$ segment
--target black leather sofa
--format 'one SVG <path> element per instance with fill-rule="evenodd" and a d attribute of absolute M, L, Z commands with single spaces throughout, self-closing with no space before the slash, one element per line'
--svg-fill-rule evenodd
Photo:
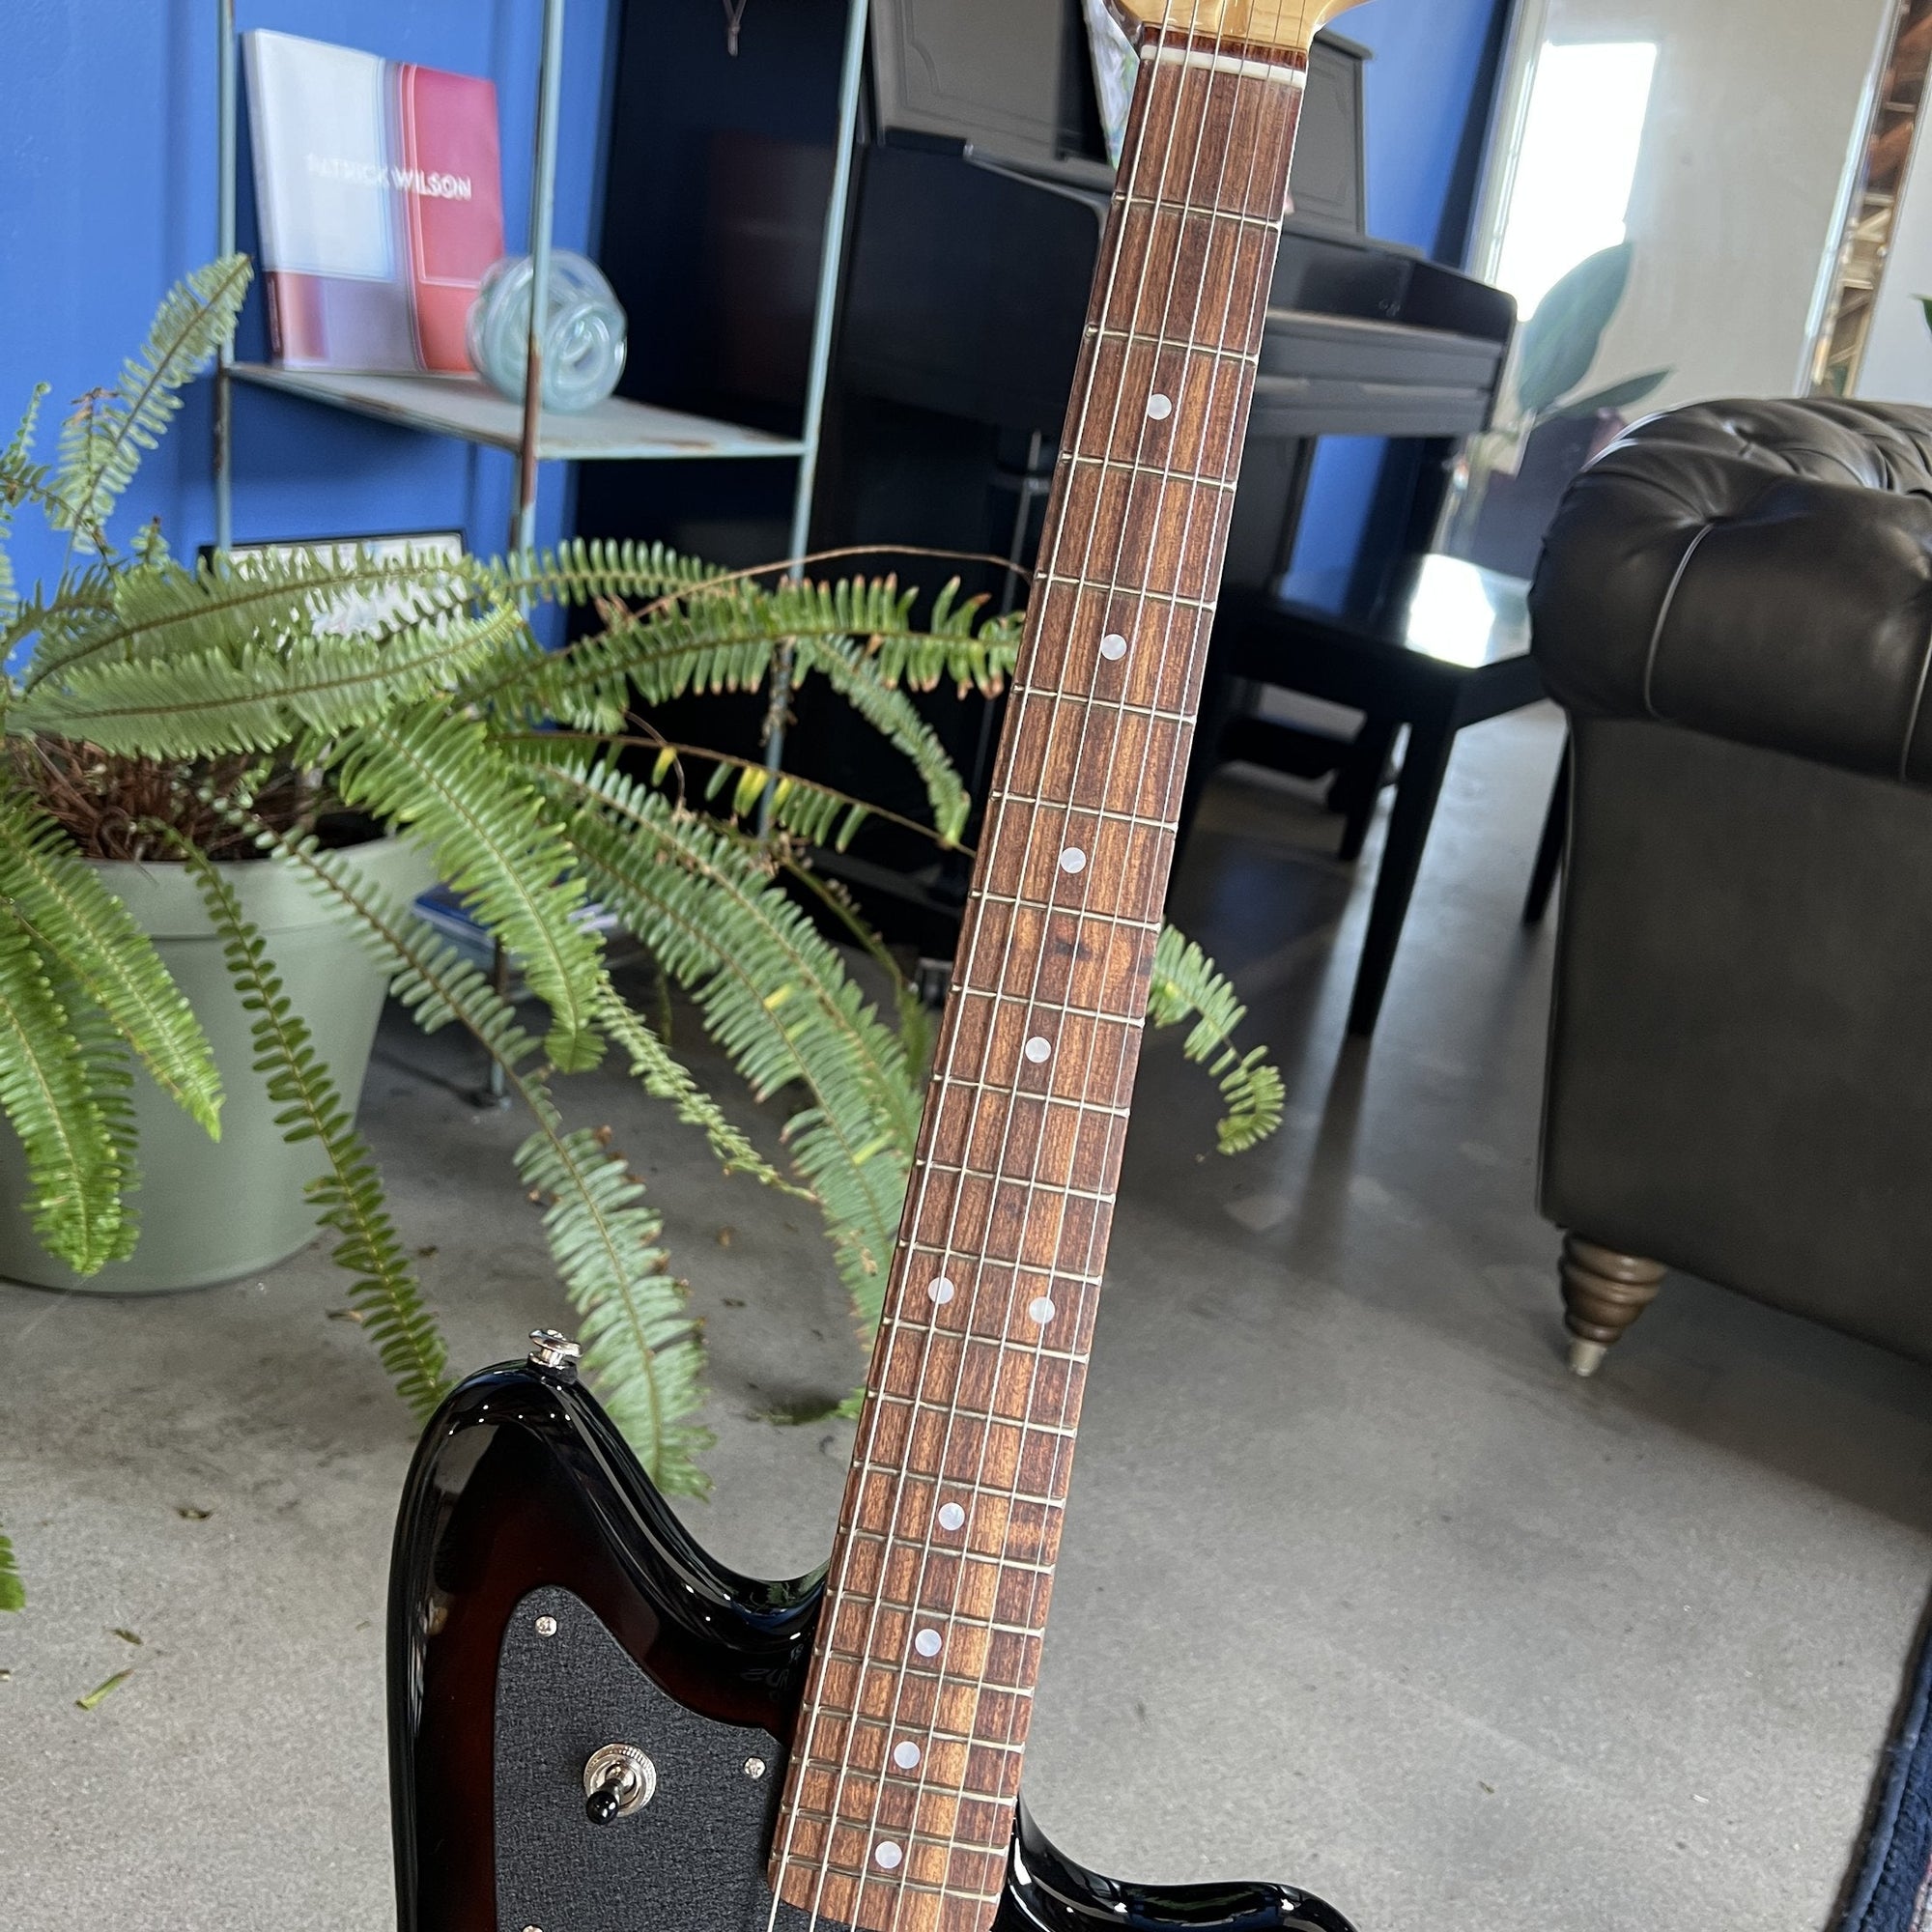
<path fill-rule="evenodd" d="M 1535 657 L 1574 729 L 1572 816 L 1549 1042 L 1541 1179 L 1543 1211 L 1567 1233 L 1561 1274 L 1574 1368 L 1588 1375 L 1654 1296 L 1668 1265 L 1932 1362 L 1932 410 L 1824 400 L 1706 404 L 1636 427 L 1576 481 L 1552 526 L 1531 597 Z"/>

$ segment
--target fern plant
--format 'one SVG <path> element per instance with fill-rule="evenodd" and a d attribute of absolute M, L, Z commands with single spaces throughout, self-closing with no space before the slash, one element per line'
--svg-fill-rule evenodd
<path fill-rule="evenodd" d="M 196 1016 L 88 857 L 141 855 L 184 864 L 196 881 L 252 1028 L 255 1064 L 288 1137 L 315 1142 L 323 1160 L 310 1196 L 385 1369 L 416 1415 L 431 1411 L 448 1385 L 446 1349 L 384 1201 L 378 1166 L 226 876 L 240 856 L 289 869 L 354 926 L 419 1027 L 463 1026 L 483 1046 L 532 1123 L 515 1161 L 520 1182 L 547 1204 L 545 1231 L 584 1343 L 584 1371 L 661 1489 L 701 1493 L 701 1341 L 662 1246 L 661 1220 L 606 1133 L 568 1123 L 561 1082 L 615 1052 L 642 1091 L 702 1135 L 725 1168 L 815 1204 L 865 1338 L 874 1326 L 913 1152 L 930 1029 L 901 972 L 812 856 L 849 841 L 873 809 L 843 791 L 659 735 L 653 708 L 684 695 L 759 691 L 783 650 L 794 685 L 816 675 L 907 759 L 923 786 L 934 840 L 956 844 L 969 816 L 966 790 L 911 695 L 944 682 L 994 695 L 1013 663 L 1018 630 L 947 588 L 920 622 L 914 595 L 888 579 L 821 582 L 716 571 L 653 546 L 584 544 L 489 561 L 316 551 L 184 564 L 150 528 L 121 550 L 108 537 L 115 502 L 177 408 L 180 391 L 231 332 L 249 276 L 239 256 L 204 269 L 167 296 L 141 354 L 66 424 L 53 466 L 34 460 L 37 395 L 0 463 L 0 654 L 32 658 L 0 685 L 9 757 L 0 764 L 0 1102 L 28 1156 L 35 1230 L 50 1252 L 85 1275 L 131 1250 L 136 1159 L 126 1094 L 136 1064 L 182 1108 L 185 1131 L 218 1131 L 220 1081 Z M 539 1040 L 481 972 L 317 835 L 330 810 L 415 838 L 520 965 L 544 1015 Z M 1150 1017 L 1192 1025 L 1184 1047 L 1221 1085 L 1223 1150 L 1251 1146 L 1280 1121 L 1282 1083 L 1263 1055 L 1232 1046 L 1242 1009 L 1201 951 L 1170 933 L 1156 957 Z M 800 1094 L 779 1148 L 762 1149 L 738 1128 L 613 981 L 592 902 L 644 948 L 755 1094 Z M 7 564 L 6 525 L 28 505 L 71 539 L 58 582 L 23 594 Z M 525 614 L 540 599 L 587 608 L 595 619 L 580 641 L 547 654 Z M 373 593 L 387 613 L 374 629 L 348 631 L 333 616 L 345 595 Z M 849 964 L 856 948 L 892 975 L 889 1009 L 867 999 Z M 20 1594 L 10 1548 L 0 1537 L 0 1608 Z"/>

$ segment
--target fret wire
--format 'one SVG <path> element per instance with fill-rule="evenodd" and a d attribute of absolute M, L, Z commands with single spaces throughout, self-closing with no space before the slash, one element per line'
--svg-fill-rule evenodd
<path fill-rule="evenodd" d="M 990 1181 L 996 1184 L 1022 1184 L 1021 1178 L 1009 1171 L 979 1169 L 957 1164 L 927 1161 L 926 1172 L 966 1179 Z M 1054 1182 L 1041 1181 L 1037 1190 L 1059 1197 L 1090 1201 L 1110 1207 L 1117 1199 L 1117 1190 L 1101 1191 Z"/>
<path fill-rule="evenodd" d="M 1092 591 L 1128 597 L 1138 601 L 1151 601 L 1210 613 L 1217 608 L 1218 600 L 1193 598 L 1142 587 L 1130 586 L 1091 579 L 1071 578 L 1049 569 L 1036 573 L 1035 582 L 1039 585 L 1067 587 L 1079 591 Z"/>
<path fill-rule="evenodd" d="M 974 1331 L 934 1328 L 916 1321 L 893 1319 L 891 1325 L 966 1341 L 980 1341 L 988 1346 L 994 1346 L 996 1338 L 980 1335 Z M 1091 1354 L 1075 1350 L 1047 1350 L 1040 1351 L 1043 1359 L 1062 1361 L 1086 1368 L 1091 1362 Z"/>
<path fill-rule="evenodd" d="M 1037 999 L 1028 1000 L 1000 986 L 968 986 L 963 984 L 952 989 L 962 999 L 983 1001 L 1011 1006 L 1024 1005 L 1028 1011 L 1053 1013 L 1064 1017 L 1088 1020 L 1143 1032 L 1145 1025 L 1145 1012 L 1139 1010 L 1123 1012 L 1067 1003 Z M 1128 1110 L 1113 1107 L 1107 1111 L 1124 1115 Z M 1106 1198 L 1113 1199 L 1111 1190 Z"/>
<path fill-rule="evenodd" d="M 1131 1119 L 1131 1109 L 1127 1106 L 1059 1095 L 1041 1091 L 1027 1090 L 1015 1097 L 1034 1098 L 1052 1108 L 1074 1109 L 1094 1118 Z M 963 982 L 954 982 L 949 986 L 949 994 L 965 991 Z M 999 1091 L 1009 1091 L 1003 1083 Z"/>
<path fill-rule="evenodd" d="M 1192 725 L 1193 715 L 1162 708 L 1138 705 L 1116 699 L 1094 697 L 1081 700 L 1083 708 L 1091 712 L 1113 712 L 1140 717 L 1153 722 Z M 1013 692 L 1015 701 L 1019 702 L 1030 696 L 1038 696 L 1052 703 L 1064 701 L 1058 694 L 1022 683 L 1014 683 Z M 1066 810 L 1079 810 L 1084 809 L 1070 802 Z"/>
<path fill-rule="evenodd" d="M 982 1686 L 1004 1696 L 1033 1700 L 1036 1692 L 1032 1687 L 1007 1684 L 989 1677 L 939 1671 L 916 1655 L 903 1662 L 877 1658 L 866 1659 L 828 1643 L 825 1654 L 833 1662 L 859 1673 L 862 1694 L 866 1673 L 874 1671 L 900 1680 L 909 1675 L 923 1683 L 971 1691 Z M 865 1712 L 839 1705 L 833 1714 L 848 1719 L 866 1717 Z M 1020 1634 L 1036 1644 L 1042 1639 L 1039 1631 L 1029 1631 Z"/>
<path fill-rule="evenodd" d="M 1065 1508 L 1065 1498 L 960 1478 L 948 1477 L 943 1472 L 918 1469 L 903 1463 L 891 1464 L 878 1463 L 868 1457 L 855 1460 L 854 1468 L 867 1474 L 910 1476 L 954 1485 L 970 1495 L 994 1496 L 1006 1501 L 1059 1510 Z"/>
<path fill-rule="evenodd" d="M 959 1843 L 955 1840 L 913 1826 L 907 1828 L 904 1835 L 910 1841 L 920 1841 L 960 1850 L 972 1857 L 1004 1857 L 1004 1853 L 997 1853 L 991 1848 Z M 842 1812 L 829 1813 L 816 1806 L 800 1805 L 798 1814 L 819 1824 L 839 1828 L 852 1829 L 854 1822 L 850 1815 Z M 999 1799 L 989 1794 L 962 1793 L 963 1802 L 984 1804 L 1000 1804 Z M 844 1875 L 856 1877 L 861 1875 L 856 1867 L 839 1868 Z M 926 1881 L 923 1889 L 935 1892 L 945 1889 Z M 891 1882 L 882 1878 L 880 1882 L 900 1883 L 895 1874 Z M 919 1882 L 907 1880 L 906 1885 Z M 985 1896 L 998 1895 L 990 1891 Z"/>
<path fill-rule="evenodd" d="M 994 1567 L 1000 1570 L 1050 1576 L 1055 1573 L 1053 1566 L 961 1548 L 936 1550 L 935 1554 Z M 885 1550 L 915 1547 L 918 1541 L 899 1532 L 868 1529 L 855 1529 L 848 1532 L 850 1536 L 878 1544 Z M 945 1478 L 937 1478 L 936 1483 L 945 1484 Z"/>
<path fill-rule="evenodd" d="M 1135 346 L 1165 348 L 1182 347 L 1186 355 L 1232 361 L 1243 366 L 1259 369 L 1260 354 L 1258 349 L 1230 348 L 1190 341 L 1181 346 L 1139 330 L 1089 326 L 1082 340 L 1094 343 L 1117 341 Z"/>
<path fill-rule="evenodd" d="M 1145 197 L 1129 196 L 1123 198 L 1122 205 L 1129 210 L 1140 209 L 1176 213 L 1184 218 L 1199 218 L 1264 229 L 1278 235 L 1282 225 L 1282 217 L 1251 214 L 1239 211 L 1213 209 L 1166 197 Z"/>
<path fill-rule="evenodd" d="M 1016 1272 L 1040 1280 L 1068 1283 L 1077 1287 L 1099 1286 L 1104 1277 L 1036 1264 L 1017 1264 L 996 1260 L 991 1265 L 1015 1268 Z M 933 1243 L 900 1236 L 899 1245 L 915 1250 L 923 1249 L 938 1258 L 946 1252 Z M 890 1315 L 883 1319 L 909 1326 L 924 1325 L 925 1318 Z M 940 1329 L 940 1333 L 957 1333 L 962 1331 Z M 1124 1109 L 1107 1110 L 1124 1116 Z"/>
<path fill-rule="evenodd" d="M 1102 823 L 1118 823 L 1140 829 L 1170 833 L 1178 830 L 1178 818 L 1155 818 L 1143 814 L 1102 807 L 1067 804 L 1064 808 L 1069 817 L 1092 818 Z M 1018 805 L 1039 807 L 1047 802 L 1025 793 L 1008 789 L 993 788 L 985 794 L 987 805 L 1010 802 Z"/>
<path fill-rule="evenodd" d="M 923 1409 L 952 1418 L 1018 1430 L 1029 1435 L 1040 1435 L 1062 1438 L 1070 1437 L 1075 1432 L 1062 1425 L 1031 1421 L 1027 1417 L 967 1408 L 923 1396 L 911 1396 L 882 1388 L 876 1392 L 879 1400 L 900 1405 L 916 1411 Z M 972 1552 L 948 1549 L 934 1553 L 968 1556 Z M 941 1482 L 950 1480 L 942 1475 L 935 1479 Z M 996 1561 L 988 1556 L 975 1560 Z"/>
<path fill-rule="evenodd" d="M 977 1341 L 988 1347 L 996 1347 L 1001 1339 L 972 1330 L 957 1330 L 935 1327 L 912 1319 L 888 1318 L 891 1325 L 903 1328 L 911 1332 L 923 1332 L 968 1342 Z M 1091 1364 L 1091 1353 L 1077 1350 L 1045 1350 L 1040 1351 L 1043 1359 L 1064 1361 L 1083 1367 Z"/>
<path fill-rule="evenodd" d="M 976 889 L 969 895 L 970 899 L 989 904 L 1013 906 L 1081 921 L 1100 920 L 1118 926 L 1147 933 L 1157 931 L 1162 923 L 1158 918 L 1131 919 L 1124 915 L 1109 915 L 1063 904 Z"/>
<path fill-rule="evenodd" d="M 1068 451 L 1059 459 L 1067 468 L 1091 467 L 1140 475 L 1146 473 L 1143 466 L 1117 458 Z M 1196 489 L 1231 493 L 1236 490 L 1237 479 L 1208 477 L 1191 472 L 1162 471 L 1159 479 L 1164 482 L 1179 482 Z M 1072 701 L 1084 701 L 1084 695 L 1067 694 Z"/>
<path fill-rule="evenodd" d="M 961 1609 L 948 1614 L 946 1620 L 952 1628 L 1001 1635 L 1011 1635 L 1037 1641 L 1043 1636 L 1043 1625 L 1024 1625 L 975 1616 Z M 917 1604 L 905 1605 L 888 1599 L 881 1600 L 886 1610 L 911 1621 L 921 1614 L 932 1613 L 932 1606 Z M 841 1650 L 836 1644 L 829 1646 L 829 1654 L 848 1663 L 865 1662 L 857 1654 Z M 871 1667 L 897 1668 L 899 1663 L 874 1657 Z M 996 1686 L 1008 1694 L 1030 1694 L 1017 1687 Z"/>
<path fill-rule="evenodd" d="M 1016 1755 L 1024 1751 L 1024 1747 L 1003 1740 L 981 1738 L 974 1734 L 928 1728 L 922 1732 L 935 1744 L 958 1745 Z M 838 1713 L 855 1726 L 869 1726 L 890 1739 L 895 1727 L 888 1720 L 854 1711 Z"/>
<path fill-rule="evenodd" d="M 859 1669 L 862 1679 L 867 1669 L 903 1676 L 907 1671 L 923 1679 L 971 1690 L 982 1684 L 1004 1695 L 1031 1698 L 1036 1694 L 1031 1687 L 1006 1684 L 981 1674 L 970 1676 L 957 1672 L 942 1672 L 915 1653 L 910 1658 L 898 1660 L 861 1656 L 828 1641 L 825 1654 L 836 1662 Z M 1037 1644 L 1042 1640 L 1041 1629 L 1016 1627 L 988 1634 L 1015 1635 Z M 986 1626 L 962 1617 L 958 1621 L 973 1630 L 986 1630 Z M 911 1621 L 911 1612 L 901 1607 L 883 1605 Z M 841 1713 L 848 1717 L 861 1717 L 864 1713 L 854 1710 Z"/>

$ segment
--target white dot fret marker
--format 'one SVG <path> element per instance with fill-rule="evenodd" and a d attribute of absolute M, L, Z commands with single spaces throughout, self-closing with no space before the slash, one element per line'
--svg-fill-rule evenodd
<path fill-rule="evenodd" d="M 1062 852 L 1059 863 L 1062 870 L 1069 874 L 1077 874 L 1084 870 L 1087 864 L 1087 857 L 1084 851 L 1077 847 L 1069 847 Z"/>
<path fill-rule="evenodd" d="M 1025 1058 L 1036 1065 L 1044 1063 L 1050 1058 L 1052 1047 L 1050 1041 L 1043 1037 L 1036 1036 L 1027 1040 L 1024 1047 Z"/>
<path fill-rule="evenodd" d="M 942 1276 L 935 1279 L 928 1284 L 926 1292 L 930 1299 L 936 1304 L 944 1305 L 952 1299 L 955 1292 L 953 1283 Z"/>
<path fill-rule="evenodd" d="M 963 1526 L 965 1520 L 965 1513 L 962 1507 L 954 1503 L 949 1503 L 942 1506 L 938 1513 L 938 1520 L 941 1527 L 949 1531 L 955 1531 Z"/>
<path fill-rule="evenodd" d="M 1052 1300 L 1044 1296 L 1039 1296 L 1030 1302 L 1028 1312 L 1031 1319 L 1042 1327 L 1053 1320 L 1056 1310 Z"/>
<path fill-rule="evenodd" d="M 1102 658 L 1111 661 L 1117 661 L 1124 656 L 1128 648 L 1127 639 L 1120 634 L 1108 634 L 1102 638 L 1098 648 Z"/>
<path fill-rule="evenodd" d="M 875 1862 L 882 1868 L 888 1870 L 895 1869 L 902 1861 L 903 1855 L 901 1847 L 895 1842 L 885 1841 L 877 1845 L 873 1855 Z"/>
<path fill-rule="evenodd" d="M 1154 393 L 1150 398 L 1147 405 L 1147 415 L 1156 421 L 1163 420 L 1170 416 L 1174 407 L 1171 399 L 1164 394 Z"/>
<path fill-rule="evenodd" d="M 931 1658 L 938 1655 L 943 1645 L 943 1639 L 938 1630 L 931 1628 L 923 1628 L 917 1633 L 914 1639 L 914 1648 L 921 1657 Z"/>
<path fill-rule="evenodd" d="M 901 1743 L 895 1747 L 893 1754 L 895 1764 L 903 1770 L 911 1770 L 920 1763 L 922 1754 L 918 1745 L 908 1741 Z"/>

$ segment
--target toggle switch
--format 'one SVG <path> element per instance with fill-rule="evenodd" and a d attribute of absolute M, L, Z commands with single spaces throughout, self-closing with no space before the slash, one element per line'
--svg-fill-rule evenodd
<path fill-rule="evenodd" d="M 594 1824 L 607 1824 L 633 1814 L 651 1803 L 658 1783 L 654 1762 L 639 1748 L 623 1743 L 600 1747 L 585 1762 L 582 1775 L 586 1817 Z"/>

